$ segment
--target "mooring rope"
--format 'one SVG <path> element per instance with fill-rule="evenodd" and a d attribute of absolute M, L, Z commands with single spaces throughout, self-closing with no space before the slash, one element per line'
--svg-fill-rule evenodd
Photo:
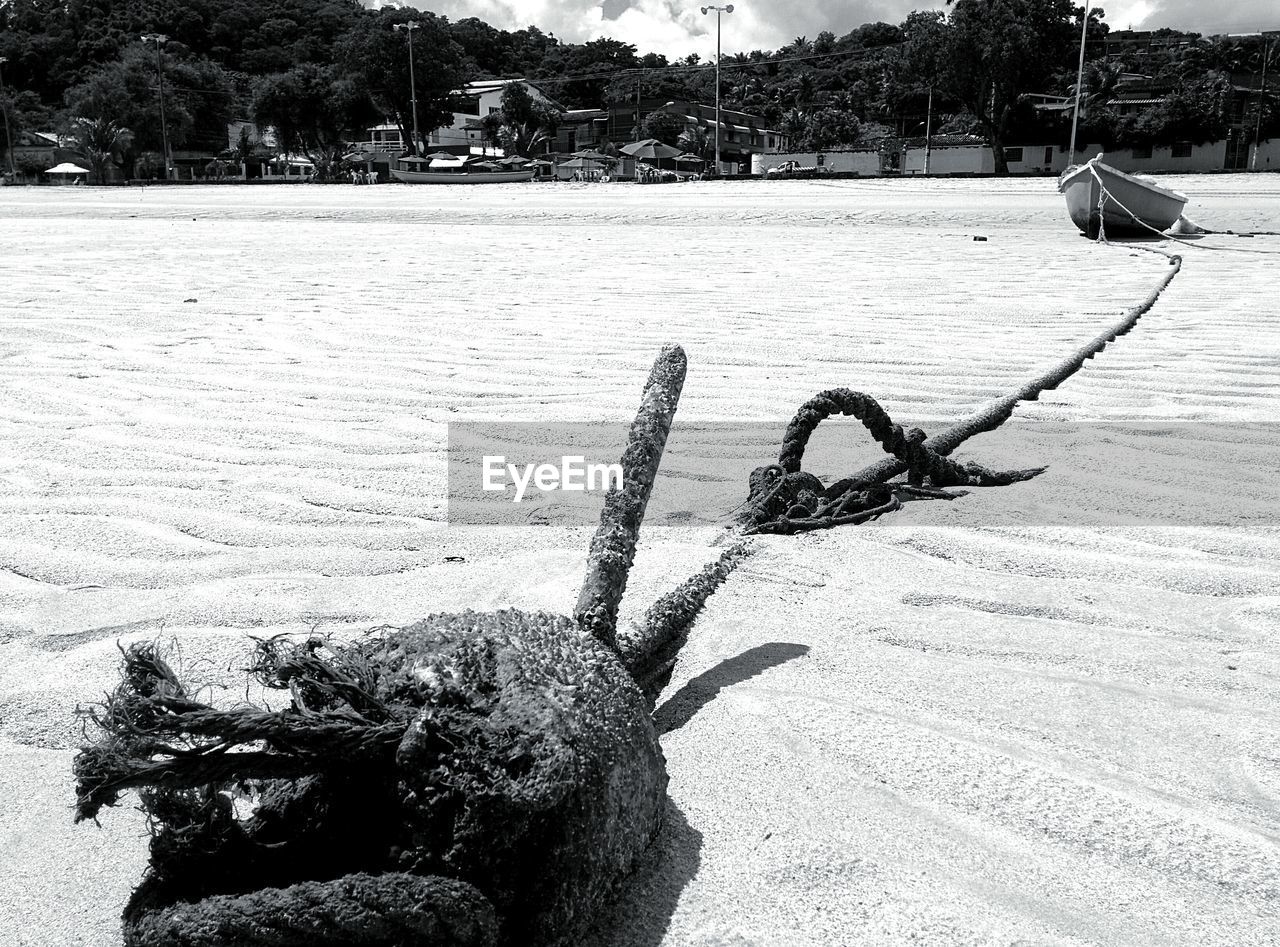
<path fill-rule="evenodd" d="M 1178 235 L 1159 230 L 1142 219 L 1112 193 L 1091 161 L 1087 166 L 1099 187 L 1099 200 L 1098 204 L 1099 224 L 1098 242 L 1108 243 L 1105 234 L 1105 203 L 1109 200 L 1127 214 L 1135 223 L 1161 237 L 1195 249 L 1211 251 L 1249 253 L 1263 255 L 1280 255 L 1280 251 L 1238 247 L 1204 246 Z M 1280 235 L 1269 232 L 1248 233 L 1247 236 L 1263 236 Z M 1221 233 L 1243 236 L 1230 231 L 1225 231 Z M 1219 232 L 1206 230 L 1207 235 Z M 1150 249 L 1140 247 L 1136 249 Z"/>
<path fill-rule="evenodd" d="M 996 429 L 1011 417 L 1018 404 L 1059 386 L 1109 344 L 1130 331 L 1144 314 L 1150 310 L 1181 269 L 1182 256 L 1151 249 L 1168 260 L 1171 267 L 1146 297 L 1107 329 L 1066 358 L 1013 391 L 930 438 L 918 429 L 903 430 L 871 396 L 846 389 L 826 390 L 803 404 L 787 428 L 777 462 L 754 470 L 749 480 L 749 497 L 736 516 L 744 533 L 794 533 L 865 522 L 900 508 L 902 502 L 931 498 L 954 499 L 964 493 L 948 493 L 940 487 L 962 485 L 1004 485 L 1035 477 L 1043 468 L 994 473 L 976 464 L 957 464 L 946 457 L 972 436 Z M 805 448 L 817 424 L 838 413 L 856 417 L 889 455 L 828 487 L 801 468 Z M 886 482 L 904 472 L 911 476 L 908 484 Z"/>

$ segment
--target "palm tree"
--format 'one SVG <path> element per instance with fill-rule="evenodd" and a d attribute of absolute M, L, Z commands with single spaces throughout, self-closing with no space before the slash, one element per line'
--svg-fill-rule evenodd
<path fill-rule="evenodd" d="M 808 54 L 812 51 L 812 43 L 808 40 L 806 36 L 799 36 L 787 47 L 783 49 L 793 52 L 797 56 L 804 56 Z"/>
<path fill-rule="evenodd" d="M 128 150 L 133 140 L 132 131 L 104 118 L 95 119 L 79 118 L 73 123 L 71 134 L 79 151 L 84 154 L 99 182 L 106 184 L 107 169 L 112 163 L 120 167 L 122 154 Z"/>
<path fill-rule="evenodd" d="M 1113 99 L 1126 70 L 1122 63 L 1103 60 L 1095 60 L 1086 64 L 1082 82 L 1083 94 L 1081 100 L 1081 115 L 1089 115 L 1097 108 L 1104 107 Z M 1076 87 L 1073 83 L 1070 88 L 1071 96 L 1075 95 Z"/>
<path fill-rule="evenodd" d="M 561 117 L 558 111 L 540 99 L 535 99 L 522 82 L 510 82 L 503 90 L 500 109 L 483 118 L 482 124 L 489 140 L 502 147 L 507 154 L 530 157 L 555 136 L 557 126 Z"/>
<path fill-rule="evenodd" d="M 710 161 L 714 156 L 714 139 L 707 128 L 703 126 L 687 127 L 678 137 L 676 145 L 687 153 L 696 155 L 706 161 Z"/>

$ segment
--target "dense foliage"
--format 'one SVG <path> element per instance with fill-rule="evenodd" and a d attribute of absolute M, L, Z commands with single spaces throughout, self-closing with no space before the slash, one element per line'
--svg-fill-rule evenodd
<path fill-rule="evenodd" d="M 529 77 L 565 109 L 634 104 L 647 110 L 666 101 L 713 101 L 716 65 L 694 55 L 675 61 L 612 38 L 569 44 L 537 29 L 499 30 L 474 17 L 452 22 L 442 16 L 401 8 L 368 9 L 356 0 L 0 0 L 0 52 L 4 63 L 5 100 L 14 129 L 71 130 L 79 119 L 109 123 L 126 133 L 112 160 L 129 170 L 159 150 L 157 78 L 163 73 L 172 147 L 222 151 L 227 120 L 279 117 L 291 144 L 322 156 L 337 150 L 330 140 L 357 130 L 359 123 L 385 117 L 412 131 L 407 36 L 391 27 L 413 19 L 418 125 L 424 136 L 454 111 L 450 93 L 471 78 Z M 867 144 L 884 135 L 922 136 L 930 101 L 933 131 L 973 130 L 990 142 L 1002 169 L 1005 141 L 1066 142 L 1072 109 L 1035 109 L 1028 96 L 1073 93 L 1082 7 L 1069 0 L 950 0 L 945 11 L 913 13 L 902 24 L 868 23 L 839 37 L 830 31 L 796 39 L 778 49 L 725 54 L 721 61 L 723 105 L 759 115 L 801 150 Z M 1265 47 L 1260 39 L 1204 39 L 1194 34 L 1158 33 L 1177 42 L 1101 52 L 1107 28 L 1102 10 L 1093 9 L 1089 26 L 1090 52 L 1080 119 L 1082 138 L 1109 146 L 1209 140 L 1250 122 L 1266 136 L 1280 132 L 1279 111 L 1240 91 L 1257 83 Z M 490 134 L 528 142 L 551 126 L 545 116 L 519 115 L 521 104 L 512 101 L 505 133 L 495 124 Z M 1158 104 L 1136 111 L 1119 108 L 1114 99 L 1138 80 Z M 656 117 L 644 133 L 675 142 L 682 131 Z M 168 37 L 160 51 L 139 41 L 144 32 Z"/>

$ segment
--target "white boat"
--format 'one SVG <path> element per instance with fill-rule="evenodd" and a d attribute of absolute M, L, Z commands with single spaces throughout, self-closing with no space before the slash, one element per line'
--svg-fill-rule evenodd
<path fill-rule="evenodd" d="M 529 181 L 536 175 L 536 167 L 513 169 L 499 169 L 490 164 L 467 157 L 437 157 L 429 160 L 421 157 L 411 156 L 397 159 L 396 166 L 389 171 L 393 178 L 404 183 L 417 184 L 465 184 L 510 183 Z"/>
<path fill-rule="evenodd" d="M 1100 154 L 1084 164 L 1067 169 L 1059 178 L 1058 189 L 1065 197 L 1069 215 L 1078 228 L 1092 239 L 1098 236 L 1101 222 L 1107 234 L 1119 236 L 1146 236 L 1164 231 L 1176 224 L 1189 198 L 1183 194 L 1160 186 L 1149 180 L 1127 174 L 1104 163 Z"/>

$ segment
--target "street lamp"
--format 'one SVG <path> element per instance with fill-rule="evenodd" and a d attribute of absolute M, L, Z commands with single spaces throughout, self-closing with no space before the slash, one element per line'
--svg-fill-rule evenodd
<path fill-rule="evenodd" d="M 716 14 L 717 23 L 716 78 L 715 100 L 716 118 L 716 140 L 715 165 L 716 175 L 720 173 L 721 154 L 720 149 L 721 121 L 720 92 L 721 27 L 721 14 L 732 13 L 734 8 L 731 3 L 724 6 L 714 6 L 710 5 L 701 7 L 701 11 L 704 16 L 713 10 Z"/>
<path fill-rule="evenodd" d="M 162 129 L 162 138 L 165 166 L 165 179 L 170 180 L 172 173 L 172 157 L 167 134 L 167 122 L 165 104 L 163 80 L 163 67 L 161 53 L 161 48 L 168 38 L 165 34 L 151 33 L 141 35 L 141 40 L 145 43 L 155 43 L 157 62 L 158 90 Z"/>
<path fill-rule="evenodd" d="M 2 78 L 0 78 L 0 108 L 3 112 L 10 171 L 15 183 L 17 177 L 12 138 L 8 113 L 8 106 Z M 0 65 L 8 61 L 6 57 L 0 57 Z"/>
<path fill-rule="evenodd" d="M 416 21 L 407 21 L 409 22 L 394 25 L 393 30 L 398 31 L 406 31 L 408 40 L 413 133 L 413 153 L 418 154 L 420 138 L 418 126 L 418 114 L 416 94 L 416 83 L 414 71 L 414 61 L 412 36 L 415 29 L 419 28 L 420 24 Z"/>

